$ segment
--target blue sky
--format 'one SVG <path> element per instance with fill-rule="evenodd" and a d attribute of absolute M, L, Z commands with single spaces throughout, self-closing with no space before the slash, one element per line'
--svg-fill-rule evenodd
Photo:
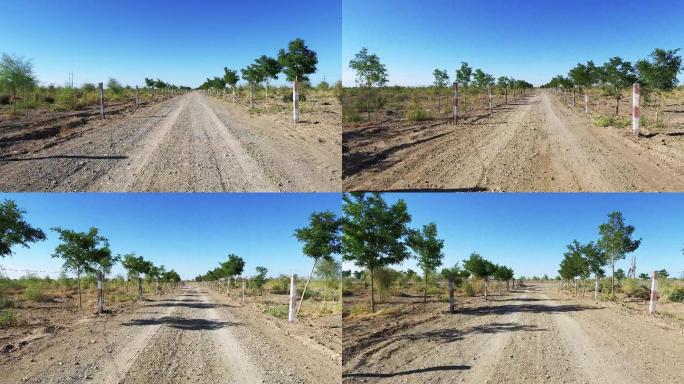
<path fill-rule="evenodd" d="M 684 257 L 681 250 L 684 245 L 684 194 L 597 194 L 585 193 L 563 194 L 529 194 L 394 193 L 385 195 L 387 202 L 393 202 L 402 197 L 407 203 L 409 212 L 412 216 L 412 227 L 418 228 L 430 222 L 436 222 L 440 238 L 445 239 L 444 264 L 450 266 L 465 259 L 473 252 L 477 252 L 489 260 L 512 267 L 517 276 L 542 276 L 545 272 L 550 276 L 555 277 L 567 245 L 574 239 L 585 242 L 598 239 L 598 226 L 607 220 L 607 214 L 615 210 L 622 211 L 627 224 L 635 225 L 635 237 L 643 239 L 642 244 L 635 254 L 637 258 L 637 273 L 646 272 L 665 268 L 673 275 L 679 276 L 684 270 Z M 411 268 L 417 271 L 414 259 L 404 263 L 401 269 Z M 630 260 L 621 260 L 617 266 L 627 271 Z M 349 268 L 350 264 L 345 262 L 344 268 Z"/>
<path fill-rule="evenodd" d="M 110 76 L 130 85 L 142 85 L 145 77 L 158 77 L 167 82 L 195 87 L 209 77 L 222 75 L 224 66 L 237 69 L 243 68 L 262 54 L 273 56 L 291 40 L 300 37 L 319 55 L 318 72 L 310 77 L 315 84 L 325 77 L 330 83 L 340 79 L 341 13 L 341 0 L 302 0 L 287 2 L 278 0 L 236 1 L 204 0 L 200 2 L 149 0 L 142 1 L 128 0 L 106 1 L 78 0 L 3 1 L 0 22 L 4 32 L 0 34 L 0 52 L 10 53 L 32 59 L 40 81 L 44 84 L 64 84 L 70 72 L 74 73 L 75 83 L 107 81 Z M 285 83 L 283 76 L 276 83 Z"/>
<path fill-rule="evenodd" d="M 425 85 L 433 82 L 432 73 L 436 67 L 447 69 L 452 80 L 456 69 L 462 61 L 498 76 L 504 75 L 526 80 L 538 85 L 545 83 L 553 76 L 565 73 L 577 63 L 593 59 L 598 65 L 615 55 L 631 61 L 646 57 L 655 48 L 673 49 L 684 48 L 684 0 L 658 0 L 645 2 L 637 0 L 567 0 L 563 1 L 537 0 L 516 1 L 508 0 L 373 0 L 343 0 L 342 78 L 345 85 L 354 85 L 354 73 L 348 69 L 348 61 L 364 46 L 378 55 L 388 68 L 390 84 L 407 85 Z"/>
<path fill-rule="evenodd" d="M 246 259 L 246 275 L 253 275 L 257 265 L 269 268 L 269 276 L 295 273 L 307 276 L 313 263 L 301 253 L 301 244 L 293 235 L 295 229 L 308 225 L 309 215 L 315 211 L 330 210 L 340 215 L 341 199 L 340 194 L 161 194 L 116 194 L 94 193 L 87 194 L 24 193 L 20 194 L 0 194 L 0 200 L 12 199 L 28 213 L 24 216 L 28 222 L 43 229 L 48 234 L 48 240 L 34 244 L 29 248 L 14 247 L 15 255 L 0 260 L 0 264 L 8 269 L 48 271 L 55 277 L 61 269 L 61 261 L 50 257 L 59 241 L 58 236 L 49 229 L 56 226 L 83 231 L 95 225 L 109 241 L 114 254 L 134 251 L 158 265 L 162 264 L 179 272 L 183 278 L 192 278 L 213 268 L 226 259 L 228 253 L 234 253 Z M 15 277 L 22 276 L 23 272 L 8 271 L 8 275 Z M 113 274 L 125 273 L 119 264 Z"/>

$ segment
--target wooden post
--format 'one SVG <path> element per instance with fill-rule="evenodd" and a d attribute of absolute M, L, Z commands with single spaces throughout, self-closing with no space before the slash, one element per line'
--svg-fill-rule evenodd
<path fill-rule="evenodd" d="M 103 294 L 103 272 L 98 270 L 97 275 L 97 311 L 98 315 L 102 314 L 103 310 L 103 303 L 104 299 Z"/>
<path fill-rule="evenodd" d="M 158 296 L 160 293 L 159 282 L 159 278 L 157 277 L 155 277 L 155 292 Z"/>
<path fill-rule="evenodd" d="M 651 291 L 650 296 L 649 311 L 649 315 L 653 315 L 655 312 L 655 308 L 657 297 L 656 291 L 657 287 L 657 273 L 658 272 L 654 271 L 652 277 Z"/>
<path fill-rule="evenodd" d="M 576 105 L 576 94 L 574 86 L 572 91 L 573 103 L 572 101 L 573 109 Z"/>
<path fill-rule="evenodd" d="M 508 87 L 505 87 L 505 103 L 507 106 L 508 100 Z"/>
<path fill-rule="evenodd" d="M 589 112 L 589 98 L 587 90 L 585 89 L 584 99 L 585 107 L 585 113 L 588 114 Z"/>
<path fill-rule="evenodd" d="M 449 292 L 449 309 L 451 314 L 455 313 L 455 309 L 454 290 L 454 282 L 452 278 L 449 278 L 448 282 Z"/>
<path fill-rule="evenodd" d="M 103 83 L 100 82 L 99 85 L 99 95 L 100 111 L 100 115 L 101 119 L 105 119 L 105 115 L 104 98 L 104 94 Z"/>
<path fill-rule="evenodd" d="M 635 135 L 639 136 L 640 126 L 640 117 L 641 113 L 640 106 L 640 86 L 638 82 L 633 85 L 633 103 L 632 130 Z"/>
<path fill-rule="evenodd" d="M 458 122 L 458 108 L 459 86 L 457 82 L 453 83 L 452 104 L 453 124 L 457 124 Z"/>
<path fill-rule="evenodd" d="M 489 114 L 491 117 L 492 113 L 492 99 L 491 86 L 489 86 L 488 89 L 489 108 Z"/>
<path fill-rule="evenodd" d="M 289 309 L 288 320 L 291 324 L 295 322 L 296 312 L 296 273 L 291 276 L 290 292 L 289 303 Z"/>
<path fill-rule="evenodd" d="M 136 109 L 139 105 L 139 88 L 140 87 L 136 86 L 135 97 L 135 103 Z"/>
<path fill-rule="evenodd" d="M 242 280 L 242 305 L 246 304 L 245 303 L 246 291 L 246 278 L 243 277 Z"/>

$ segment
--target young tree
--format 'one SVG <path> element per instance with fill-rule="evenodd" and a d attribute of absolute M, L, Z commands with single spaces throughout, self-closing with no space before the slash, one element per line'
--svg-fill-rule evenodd
<path fill-rule="evenodd" d="M 498 267 L 489 261 L 484 259 L 482 256 L 475 252 L 473 252 L 468 259 L 463 262 L 464 269 L 471 273 L 474 277 L 481 278 L 484 280 L 484 296 L 486 302 L 488 299 L 488 281 L 490 276 L 492 276 Z"/>
<path fill-rule="evenodd" d="M 423 270 L 424 276 L 424 303 L 427 303 L 428 276 L 428 272 L 434 272 L 437 267 L 441 266 L 444 255 L 442 251 L 444 244 L 444 240 L 437 238 L 437 230 L 435 222 L 430 224 L 423 226 L 422 231 L 410 229 L 407 233 L 407 245 L 412 249 L 416 256 L 418 262 L 418 266 Z"/>
<path fill-rule="evenodd" d="M 261 295 L 263 299 L 263 287 L 265 284 L 267 280 L 266 276 L 268 271 L 266 267 L 261 266 L 257 266 L 256 269 L 257 275 L 251 278 L 250 282 L 254 284 L 256 288 L 260 291 L 260 295 Z"/>
<path fill-rule="evenodd" d="M 245 68 L 241 70 L 242 78 L 248 82 L 249 90 L 249 106 L 251 112 L 254 106 L 253 98 L 254 89 L 256 85 L 264 81 L 265 75 L 261 68 L 256 64 L 252 64 Z"/>
<path fill-rule="evenodd" d="M 219 271 L 217 273 L 216 279 L 223 277 L 231 277 L 236 282 L 236 276 L 240 276 L 244 271 L 245 263 L 244 259 L 232 253 L 228 255 L 228 259 L 225 263 L 220 263 Z"/>
<path fill-rule="evenodd" d="M 577 280 L 578 277 L 584 278 L 588 273 L 588 267 L 587 262 L 583 257 L 583 249 L 581 244 L 575 239 L 571 244 L 567 245 L 567 251 L 564 255 L 564 259 L 561 261 L 559 273 L 563 279 L 572 279 L 574 284 L 575 294 L 576 296 L 578 291 Z"/>
<path fill-rule="evenodd" d="M 16 114 L 17 98 L 17 94 L 18 90 L 31 89 L 37 85 L 37 80 L 33 72 L 33 65 L 30 60 L 26 60 L 22 58 L 13 55 L 3 54 L 0 60 L 0 88 L 4 88 L 11 91 L 13 100 L 13 113 Z"/>
<path fill-rule="evenodd" d="M 56 227 L 51 229 L 58 233 L 61 243 L 56 247 L 52 257 L 55 258 L 60 258 L 64 260 L 63 269 L 74 272 L 77 275 L 79 303 L 79 308 L 82 308 L 82 300 L 80 278 L 83 273 L 95 273 L 100 272 L 104 269 L 110 269 L 112 264 L 114 263 L 109 246 L 108 239 L 99 235 L 97 228 L 91 227 L 88 232 L 77 232 Z"/>
<path fill-rule="evenodd" d="M 359 267 L 367 269 L 370 273 L 371 289 L 370 303 L 372 312 L 375 312 L 374 289 L 373 281 L 375 269 L 385 266 L 400 263 L 410 256 L 403 241 L 407 230 L 407 225 L 411 219 L 404 200 L 400 200 L 390 206 L 385 201 L 379 193 L 366 194 L 362 193 L 343 194 L 343 203 L 342 244 L 343 260 L 352 261 Z"/>
<path fill-rule="evenodd" d="M 504 91 L 505 96 L 505 100 L 504 104 L 508 104 L 508 89 L 510 85 L 511 80 L 506 76 L 502 76 L 497 79 L 497 85 L 500 89 Z"/>
<path fill-rule="evenodd" d="M 609 218 L 607 222 L 599 226 L 599 230 L 600 238 L 597 243 L 600 248 L 606 255 L 610 261 L 612 273 L 611 282 L 611 300 L 614 300 L 614 290 L 616 274 L 615 267 L 616 261 L 624 259 L 627 253 L 633 252 L 640 246 L 641 240 L 633 240 L 632 236 L 635 229 L 632 225 L 625 225 L 624 219 L 622 213 L 618 211 L 613 211 L 608 216 Z"/>
<path fill-rule="evenodd" d="M 46 240 L 46 234 L 39 228 L 32 227 L 24 218 L 25 210 L 20 209 L 13 200 L 4 200 L 0 205 L 0 258 L 13 255 L 12 247 L 18 245 L 28 248 L 30 243 Z"/>
<path fill-rule="evenodd" d="M 582 246 L 582 253 L 587 265 L 588 272 L 594 274 L 595 280 L 594 299 L 598 301 L 598 296 L 599 278 L 605 277 L 605 272 L 603 269 L 608 262 L 607 254 L 598 246 L 594 242 L 590 242 L 587 244 Z"/>
<path fill-rule="evenodd" d="M 662 269 L 656 272 L 658 278 L 668 278 L 669 276 L 669 274 L 666 269 Z"/>
<path fill-rule="evenodd" d="M 605 90 L 607 94 L 615 98 L 616 104 L 615 115 L 619 115 L 619 103 L 623 96 L 623 90 L 631 86 L 637 79 L 632 64 L 619 57 L 612 57 L 601 69 L 601 79 L 604 85 Z"/>
<path fill-rule="evenodd" d="M 568 76 L 573 85 L 573 89 L 578 87 L 582 92 L 584 90 L 585 100 L 588 100 L 588 89 L 593 86 L 596 82 L 596 68 L 593 61 L 588 61 L 586 65 L 579 63 L 574 68 L 569 71 Z M 574 91 L 573 93 L 573 99 L 574 97 Z M 574 98 L 573 101 L 574 104 Z"/>
<path fill-rule="evenodd" d="M 150 88 L 152 91 L 152 97 L 154 100 L 155 92 L 155 80 L 150 78 L 145 78 L 144 80 L 147 88 Z"/>
<path fill-rule="evenodd" d="M 292 82 L 293 94 L 293 123 L 299 123 L 299 87 L 301 83 L 309 81 L 308 75 L 315 73 L 318 62 L 317 54 L 308 48 L 303 39 L 296 39 L 288 43 L 288 51 L 281 49 L 278 55 L 278 60 L 288 81 Z"/>
<path fill-rule="evenodd" d="M 435 77 L 434 85 L 436 89 L 437 93 L 438 105 L 438 113 L 441 112 L 441 90 L 446 87 L 449 81 L 449 77 L 446 70 L 435 69 L 433 73 L 434 79 Z"/>
<path fill-rule="evenodd" d="M 143 300 L 143 296 L 142 279 L 141 274 L 148 274 L 152 266 L 151 262 L 147 261 L 141 256 L 136 256 L 134 252 L 123 256 L 122 259 L 122 265 L 127 271 L 129 276 L 132 276 L 136 278 L 138 283 L 138 288 L 139 298 Z"/>
<path fill-rule="evenodd" d="M 656 49 L 650 55 L 650 60 L 639 60 L 635 65 L 636 71 L 638 75 L 639 81 L 644 86 L 644 90 L 653 92 L 657 95 L 656 110 L 656 124 L 659 120 L 659 115 L 663 93 L 671 91 L 678 85 L 678 75 L 684 68 L 682 65 L 682 58 L 679 54 L 680 49 L 670 50 Z"/>
<path fill-rule="evenodd" d="M 163 277 L 163 281 L 167 283 L 172 283 L 174 288 L 178 285 L 177 284 L 181 281 L 181 277 L 173 268 L 165 273 Z"/>
<path fill-rule="evenodd" d="M 102 286 L 103 293 L 105 289 L 104 284 L 106 276 L 110 273 L 113 266 L 120 261 L 120 256 L 113 256 L 108 246 L 92 249 L 91 258 L 92 267 L 97 275 L 98 284 Z M 99 315 L 104 311 L 104 293 L 102 297 L 98 297 L 98 302 L 97 309 Z"/>
<path fill-rule="evenodd" d="M 239 75 L 238 75 L 237 71 L 224 67 L 224 76 L 223 78 L 226 84 L 227 84 L 231 87 L 233 103 L 235 103 L 236 93 L 236 86 L 240 79 Z"/>
<path fill-rule="evenodd" d="M 268 98 L 269 86 L 269 82 L 271 79 L 276 80 L 278 79 L 278 74 L 283 70 L 283 66 L 281 65 L 279 61 L 274 58 L 269 57 L 265 55 L 263 55 L 256 60 L 257 65 L 261 68 L 264 75 L 264 79 L 266 87 L 266 98 Z"/>
<path fill-rule="evenodd" d="M 341 263 L 337 259 L 333 258 L 329 258 L 327 259 L 323 259 L 318 265 L 316 270 L 316 274 L 319 278 L 324 280 L 324 300 L 327 300 L 327 292 L 330 281 L 331 282 L 337 281 L 340 277 L 341 271 Z"/>
<path fill-rule="evenodd" d="M 310 223 L 308 227 L 300 228 L 295 230 L 294 234 L 297 240 L 304 243 L 303 250 L 304 255 L 314 260 L 313 266 L 302 293 L 302 297 L 297 308 L 297 314 L 298 314 L 304 300 L 304 296 L 309 284 L 318 262 L 323 259 L 332 259 L 333 255 L 341 253 L 342 249 L 340 236 L 341 220 L 331 211 L 313 212 L 310 217 Z"/>
<path fill-rule="evenodd" d="M 513 277 L 514 276 L 514 272 L 511 268 L 504 266 L 497 266 L 497 268 L 495 272 L 494 273 L 494 278 L 498 280 L 499 282 L 504 281 L 507 283 L 507 292 L 510 288 L 510 281 Z"/>
<path fill-rule="evenodd" d="M 114 95 L 119 95 L 123 92 L 124 88 L 119 81 L 114 78 L 109 78 L 106 88 L 108 90 Z"/>
<path fill-rule="evenodd" d="M 388 81 L 387 69 L 384 64 L 381 63 L 379 57 L 375 54 L 369 54 L 367 48 L 363 47 L 350 62 L 348 66 L 356 72 L 357 82 L 365 87 L 367 91 L 367 106 L 368 122 L 371 118 L 370 113 L 371 91 L 374 86 L 384 86 Z"/>

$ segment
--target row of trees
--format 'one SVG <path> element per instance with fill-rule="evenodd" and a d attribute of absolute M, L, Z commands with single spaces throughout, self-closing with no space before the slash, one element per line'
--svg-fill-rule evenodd
<path fill-rule="evenodd" d="M 288 82 L 292 82 L 293 102 L 293 122 L 299 123 L 299 93 L 302 82 L 309 82 L 309 75 L 315 73 L 318 62 L 317 53 L 306 46 L 304 40 L 298 38 L 289 42 L 287 50 L 281 48 L 276 58 L 263 55 L 258 58 L 251 64 L 240 70 L 240 76 L 236 70 L 224 68 L 224 76 L 209 79 L 201 85 L 199 89 L 211 89 L 224 91 L 227 85 L 231 88 L 234 102 L 235 98 L 236 87 L 241 75 L 243 80 L 247 82 L 249 91 L 249 106 L 251 111 L 254 106 L 254 88 L 261 84 L 265 84 L 267 98 L 270 81 L 278 79 L 280 74 L 284 74 Z"/>
<path fill-rule="evenodd" d="M 560 75 L 556 76 L 543 87 L 550 88 L 583 92 L 588 100 L 588 90 L 594 87 L 601 87 L 605 94 L 615 99 L 615 115 L 619 115 L 619 103 L 623 96 L 624 91 L 636 82 L 640 83 L 645 97 L 652 95 L 656 96 L 656 121 L 658 121 L 662 97 L 664 93 L 672 91 L 678 84 L 678 74 L 683 71 L 682 58 L 679 53 L 680 49 L 668 50 L 658 48 L 653 51 L 647 59 L 642 59 L 633 64 L 618 56 L 610 58 L 606 63 L 597 66 L 593 61 L 588 61 L 584 64 L 580 62 L 568 72 L 567 76 Z"/>
<path fill-rule="evenodd" d="M 573 280 L 576 294 L 577 294 L 577 279 L 588 279 L 593 273 L 595 280 L 595 299 L 598 298 L 599 279 L 605 277 L 604 267 L 611 265 L 611 300 L 615 299 L 615 281 L 624 278 L 624 272 L 620 273 L 615 268 L 616 262 L 625 258 L 627 254 L 634 252 L 641 245 L 641 239 L 633 239 L 634 226 L 625 224 L 624 218 L 621 212 L 615 211 L 608 214 L 608 221 L 599 226 L 599 239 L 582 245 L 576 240 L 569 244 L 560 265 L 559 274 L 562 280 Z"/>
<path fill-rule="evenodd" d="M 99 285 L 103 286 L 107 274 L 109 274 L 116 263 L 121 262 L 123 266 L 128 272 L 129 278 L 134 277 L 138 280 L 139 298 L 143 297 L 141 278 L 142 273 L 150 278 L 154 278 L 157 284 L 155 291 L 159 292 L 159 281 L 177 283 L 181 280 L 179 275 L 173 270 L 167 271 L 163 265 L 157 266 L 134 253 L 123 255 L 113 255 L 110 246 L 108 239 L 100 234 L 98 229 L 93 227 L 86 232 L 80 232 L 59 227 L 52 228 L 58 235 L 61 243 L 57 245 L 51 257 L 63 259 L 63 269 L 76 275 L 78 286 L 79 308 L 82 307 L 81 278 L 82 274 L 96 274 Z M 47 236 L 44 231 L 29 224 L 23 217 L 26 212 L 18 207 L 14 201 L 6 200 L 0 204 L 0 257 L 5 257 L 13 254 L 12 247 L 21 246 L 28 247 L 30 243 L 46 240 Z M 98 313 L 102 312 L 104 304 L 102 299 L 98 297 Z"/>
<path fill-rule="evenodd" d="M 343 260 L 353 262 L 356 266 L 368 271 L 370 275 L 371 289 L 370 301 L 371 311 L 375 312 L 374 285 L 374 275 L 376 270 L 387 266 L 399 264 L 410 258 L 415 258 L 424 275 L 424 302 L 427 302 L 428 276 L 443 264 L 443 255 L 444 240 L 438 238 L 436 223 L 430 223 L 419 229 L 408 228 L 411 218 L 404 200 L 400 200 L 389 206 L 380 193 L 348 193 L 343 195 L 343 213 L 342 228 L 343 232 L 342 243 Z M 510 281 L 513 277 L 513 270 L 505 266 L 498 266 L 474 252 L 463 264 L 463 269 L 457 264 L 450 268 L 445 268 L 440 272 L 444 278 L 453 280 L 456 286 L 460 286 L 463 280 L 471 276 L 485 280 L 485 301 L 487 297 L 487 282 L 492 277 L 502 281 Z"/>

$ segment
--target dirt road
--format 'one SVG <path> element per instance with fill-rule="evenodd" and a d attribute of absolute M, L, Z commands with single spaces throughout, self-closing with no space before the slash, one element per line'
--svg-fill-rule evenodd
<path fill-rule="evenodd" d="M 86 318 L 78 324 L 69 325 L 67 330 L 33 340 L 19 351 L 3 356 L 1 382 L 5 383 L 189 383 L 329 383 L 340 381 L 340 364 L 329 354 L 325 354 L 267 324 L 259 317 L 195 285 L 189 285 L 173 295 L 163 298 L 150 299 L 134 311 L 103 318 Z"/>
<path fill-rule="evenodd" d="M 684 328 L 660 318 L 650 318 L 643 313 L 630 313 L 611 304 L 604 304 L 554 297 L 553 290 L 542 286 L 531 286 L 496 297 L 488 304 L 466 305 L 459 313 L 452 315 L 445 311 L 446 303 L 436 303 L 426 311 L 422 303 L 412 306 L 413 313 L 405 313 L 364 321 L 354 321 L 344 324 L 343 378 L 345 383 L 364 382 L 405 383 L 451 383 L 455 382 L 474 383 L 659 383 L 677 382 L 682 376 L 684 359 Z"/>
<path fill-rule="evenodd" d="M 492 115 L 471 116 L 455 127 L 442 120 L 419 124 L 389 122 L 344 129 L 344 187 L 348 190 L 430 190 L 435 189 L 481 191 L 684 191 L 684 138 L 680 135 L 658 135 L 634 138 L 625 130 L 593 127 L 587 117 L 565 107 L 552 95 L 544 90 L 499 109 Z"/>
<path fill-rule="evenodd" d="M 337 191 L 340 187 L 340 159 L 339 134 L 306 122 L 299 125 L 277 123 L 263 116 L 250 117 L 244 108 L 204 96 L 199 93 L 190 93 L 139 110 L 134 113 L 112 118 L 103 123 L 96 120 L 53 137 L 36 139 L 24 137 L 3 147 L 0 156 L 0 190 L 7 191 Z"/>

